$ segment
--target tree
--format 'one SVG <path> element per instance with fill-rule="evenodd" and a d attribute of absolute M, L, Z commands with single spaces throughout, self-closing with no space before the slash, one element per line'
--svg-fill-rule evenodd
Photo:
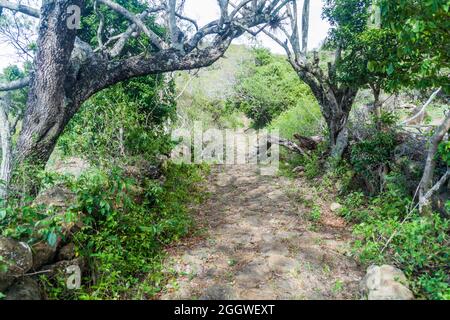
<path fill-rule="evenodd" d="M 227 100 L 228 104 L 246 113 L 247 116 L 253 120 L 253 124 L 255 128 L 261 128 L 267 125 L 284 111 L 295 106 L 303 98 L 308 97 L 312 97 L 309 88 L 301 81 L 288 63 L 283 58 L 274 56 L 266 49 L 254 49 L 255 61 L 247 65 L 242 73 L 238 78 L 234 88 L 234 94 Z"/>
<path fill-rule="evenodd" d="M 333 38 L 335 51 L 334 58 L 327 65 L 327 71 L 320 66 L 319 54 L 315 51 L 311 57 L 307 57 L 307 50 L 310 0 L 304 0 L 302 12 L 300 15 L 297 1 L 293 0 L 288 2 L 283 11 L 288 20 L 287 25 L 280 25 L 281 35 L 277 36 L 274 32 L 263 31 L 286 51 L 290 63 L 300 78 L 310 87 L 320 106 L 322 114 L 326 121 L 329 133 L 329 140 L 332 158 L 340 159 L 348 144 L 348 133 L 347 124 L 350 111 L 358 90 L 357 86 L 350 85 L 341 81 L 337 76 L 337 67 L 342 61 L 345 50 L 349 49 L 350 43 L 339 33 L 335 33 Z M 367 24 L 369 1 L 365 0 L 352 0 L 346 1 L 350 10 L 337 12 L 333 10 L 334 6 L 344 0 L 328 0 L 326 4 L 329 12 L 334 14 L 330 20 L 333 26 L 339 26 L 340 31 L 355 34 L 365 29 Z M 300 36 L 298 19 L 301 14 L 302 35 Z"/>
<path fill-rule="evenodd" d="M 173 71 L 199 68 L 210 65 L 222 56 L 230 44 L 232 40 L 246 32 L 259 33 L 276 18 L 286 2 L 281 0 L 263 1 L 254 1 L 244 0 L 234 6 L 227 0 L 219 0 L 220 17 L 200 28 L 197 22 L 183 15 L 184 1 L 168 0 L 145 2 L 133 1 L 130 7 L 128 1 L 114 2 L 110 0 L 99 0 L 94 2 L 79 0 L 58 0 L 44 1 L 40 10 L 24 5 L 1 0 L 0 8 L 7 9 L 39 19 L 39 25 L 33 67 L 29 78 L 0 86 L 0 90 L 4 91 L 29 86 L 29 93 L 22 127 L 14 155 L 15 164 L 28 162 L 41 167 L 46 163 L 63 129 L 85 101 L 94 94 L 116 83 L 136 77 Z M 78 30 L 77 13 L 89 11 L 95 5 L 97 9 L 98 25 L 95 41 L 77 36 L 84 33 Z M 108 9 L 121 18 L 128 21 L 125 30 L 120 29 L 122 25 L 111 25 L 102 12 L 98 10 L 100 6 Z M 133 41 L 143 43 L 137 53 L 127 51 L 127 44 Z M 155 30 L 155 21 L 158 21 L 159 29 Z M 81 20 L 81 27 L 88 22 Z"/>
<path fill-rule="evenodd" d="M 445 92 L 449 92 L 450 88 L 449 75 L 450 60 L 448 47 L 450 32 L 450 21 L 449 17 L 450 1 L 446 0 L 378 0 L 381 11 L 382 27 L 391 30 L 395 36 L 398 44 L 396 47 L 397 61 L 387 66 L 391 71 L 387 84 L 389 91 L 405 87 L 412 87 L 421 89 L 443 87 Z"/>
<path fill-rule="evenodd" d="M 27 98 L 27 89 L 25 88 L 13 91 L 8 91 L 5 93 L 0 92 L 0 130 L 1 152 L 2 156 L 0 170 L 0 199 L 4 199 L 8 192 L 8 188 L 11 177 L 13 138 L 16 131 L 19 120 L 20 120 L 24 110 Z M 12 66 L 5 69 L 3 73 L 0 77 L 3 81 L 20 81 L 25 77 L 28 70 L 22 71 L 16 66 Z"/>

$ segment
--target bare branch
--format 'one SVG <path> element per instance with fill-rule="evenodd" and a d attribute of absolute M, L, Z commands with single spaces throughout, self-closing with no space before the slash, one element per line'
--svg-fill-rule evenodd
<path fill-rule="evenodd" d="M 199 27 L 196 21 L 195 20 L 188 17 L 184 16 L 179 13 L 175 13 L 176 17 L 182 20 L 184 20 L 191 23 L 195 28 L 197 32 L 199 29 Z"/>
<path fill-rule="evenodd" d="M 419 192 L 419 197 L 421 205 L 420 208 L 421 212 L 427 206 L 428 202 L 425 198 L 427 193 L 431 188 L 433 182 L 434 170 L 436 165 L 435 156 L 438 149 L 438 146 L 450 129 L 450 112 L 449 112 L 441 125 L 437 128 L 436 132 L 431 139 L 423 175 L 421 182 L 421 186 Z"/>
<path fill-rule="evenodd" d="M 171 38 L 171 42 L 172 46 L 181 51 L 182 47 L 181 41 L 184 39 L 180 39 L 180 31 L 177 25 L 176 14 L 176 0 L 168 0 L 168 4 L 167 15 L 168 25 L 170 32 Z"/>
<path fill-rule="evenodd" d="M 99 18 L 99 25 L 97 31 L 97 38 L 98 44 L 100 48 L 103 48 L 103 42 L 102 37 L 104 25 L 105 21 L 104 16 L 98 9 L 98 1 L 96 0 L 94 3 L 94 9 L 96 13 Z"/>
<path fill-rule="evenodd" d="M 309 157 L 307 154 L 300 146 L 293 142 L 289 140 L 274 136 L 268 136 L 268 142 L 270 143 L 277 144 L 281 146 L 285 147 L 289 150 L 300 154 L 304 156 Z"/>
<path fill-rule="evenodd" d="M 105 47 L 109 45 L 113 41 L 117 40 L 117 41 L 114 46 L 110 51 L 109 53 L 112 58 L 119 56 L 125 46 L 125 45 L 130 38 L 134 36 L 138 36 L 139 34 L 136 24 L 133 24 L 129 26 L 125 32 L 119 35 L 112 37 L 105 43 Z M 146 11 L 138 15 L 139 18 L 143 20 L 147 17 L 149 13 Z"/>
<path fill-rule="evenodd" d="M 310 7 L 310 0 L 304 0 L 304 3 L 302 17 L 302 53 L 306 55 L 307 50 L 308 38 L 309 27 L 309 23 L 310 13 L 309 15 Z"/>
<path fill-rule="evenodd" d="M 412 122 L 413 121 L 424 113 L 426 108 L 430 105 L 435 98 L 440 92 L 443 89 L 441 88 L 440 88 L 434 92 L 427 101 L 422 108 L 417 114 L 410 118 L 402 122 L 401 125 L 405 125 Z"/>
<path fill-rule="evenodd" d="M 120 5 L 116 3 L 109 0 L 97 0 L 101 3 L 109 7 L 109 8 L 122 15 L 127 19 L 134 23 L 142 32 L 147 35 L 152 42 L 157 48 L 161 50 L 167 48 L 167 46 L 161 38 L 148 28 L 138 16 L 131 13 L 126 9 Z"/>
<path fill-rule="evenodd" d="M 40 14 L 39 10 L 19 3 L 15 3 L 8 1 L 4 0 L 0 0 L 0 7 L 25 14 L 32 17 L 39 18 Z"/>
<path fill-rule="evenodd" d="M 30 79 L 29 77 L 25 77 L 25 78 L 20 79 L 6 83 L 0 83 L 0 92 L 3 91 L 9 91 L 21 89 L 27 86 L 28 86 Z"/>

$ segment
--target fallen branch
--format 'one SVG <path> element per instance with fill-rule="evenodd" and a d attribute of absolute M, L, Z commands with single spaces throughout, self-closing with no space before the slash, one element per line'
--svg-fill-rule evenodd
<path fill-rule="evenodd" d="M 294 138 L 298 140 L 300 143 L 300 147 L 312 151 L 317 149 L 320 143 L 324 141 L 324 140 L 322 137 L 318 136 L 308 137 L 302 136 L 298 134 L 294 134 Z"/>
<path fill-rule="evenodd" d="M 268 135 L 267 140 L 270 143 L 276 144 L 284 147 L 290 150 L 290 151 L 298 153 L 304 156 L 309 157 L 307 154 L 300 146 L 293 142 L 289 140 L 278 137 Z"/>

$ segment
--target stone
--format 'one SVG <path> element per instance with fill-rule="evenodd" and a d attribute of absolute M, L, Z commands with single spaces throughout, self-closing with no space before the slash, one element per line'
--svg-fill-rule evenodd
<path fill-rule="evenodd" d="M 55 172 L 59 174 L 66 175 L 70 175 L 78 178 L 90 168 L 89 162 L 81 158 L 75 157 L 71 157 L 69 158 L 56 160 L 53 165 L 49 165 L 47 170 Z"/>
<path fill-rule="evenodd" d="M 229 286 L 219 285 L 218 283 L 207 288 L 206 289 L 204 293 L 199 299 L 200 300 L 232 300 L 234 296 L 233 292 Z"/>
<path fill-rule="evenodd" d="M 305 171 L 305 167 L 301 166 L 297 166 L 299 167 L 294 168 L 292 172 L 295 173 L 301 173 Z"/>
<path fill-rule="evenodd" d="M 77 258 L 72 260 L 60 261 L 53 264 L 44 266 L 40 271 L 45 272 L 46 275 L 52 277 L 58 275 L 66 275 L 67 273 L 67 268 L 70 267 L 74 267 L 74 266 L 78 267 L 81 273 L 82 273 L 86 270 L 87 266 L 86 261 L 82 258 Z"/>
<path fill-rule="evenodd" d="M 330 210 L 333 212 L 338 212 L 342 207 L 343 206 L 338 203 L 332 203 L 330 206 Z"/>
<path fill-rule="evenodd" d="M 30 247 L 25 243 L 2 237 L 0 237 L 0 256 L 2 256 L 3 261 L 7 264 L 8 268 L 7 272 L 0 273 L 0 292 L 5 290 L 11 285 L 15 278 L 22 275 L 28 271 L 32 268 L 33 261 L 32 254 Z"/>
<path fill-rule="evenodd" d="M 394 266 L 386 265 L 380 266 L 372 265 L 367 270 L 366 276 L 363 279 L 360 284 L 360 288 L 363 294 L 366 295 L 369 300 L 413 300 L 414 298 L 413 294 L 409 288 L 406 277 L 402 271 Z"/>
<path fill-rule="evenodd" d="M 42 298 L 41 291 L 37 281 L 29 277 L 23 277 L 15 282 L 6 292 L 6 300 L 41 300 Z"/>
<path fill-rule="evenodd" d="M 53 261 L 56 255 L 57 249 L 57 245 L 53 246 L 51 246 L 46 242 L 38 242 L 32 246 L 33 258 L 33 270 L 37 270 L 44 265 L 45 265 Z M 58 237 L 57 244 L 60 242 L 60 237 Z"/>
<path fill-rule="evenodd" d="M 368 295 L 368 300 L 413 300 L 414 298 L 412 292 L 408 288 L 401 284 L 396 282 L 393 282 L 381 287 L 377 290 L 370 291 Z"/>
<path fill-rule="evenodd" d="M 58 253 L 57 258 L 58 261 L 66 260 L 70 260 L 74 258 L 75 256 L 75 247 L 74 243 L 69 243 L 61 248 Z"/>
<path fill-rule="evenodd" d="M 63 211 L 69 207 L 69 206 L 75 202 L 76 194 L 70 190 L 66 187 L 61 185 L 57 185 L 41 192 L 36 198 L 33 205 L 39 206 L 52 207 L 58 211 Z"/>

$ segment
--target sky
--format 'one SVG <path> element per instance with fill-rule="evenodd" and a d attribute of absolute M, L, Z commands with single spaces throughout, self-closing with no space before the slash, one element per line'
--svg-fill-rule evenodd
<path fill-rule="evenodd" d="M 323 4 L 323 0 L 311 0 L 309 38 L 308 49 L 313 49 L 318 47 L 325 38 L 329 29 L 329 24 L 321 18 L 321 13 Z M 199 23 L 200 27 L 219 17 L 219 9 L 217 4 L 217 0 L 187 0 L 185 8 L 186 12 L 186 16 L 196 19 Z M 18 59 L 13 48 L 9 45 L 5 43 L 0 43 L 0 70 L 11 64 L 17 63 Z M 275 53 L 284 54 L 284 51 L 272 40 L 263 34 L 262 36 L 259 36 L 258 40 L 263 46 L 268 48 Z M 247 36 L 244 36 L 239 39 L 235 40 L 235 43 L 244 44 L 250 44 L 255 42 Z M 303 0 L 300 0 L 300 5 L 303 6 Z"/>
<path fill-rule="evenodd" d="M 330 27 L 327 21 L 324 21 L 321 16 L 323 4 L 323 0 L 311 0 L 308 49 L 313 49 L 319 47 L 321 43 L 326 37 Z M 186 15 L 199 21 L 199 25 L 201 26 L 219 17 L 219 8 L 217 4 L 217 0 L 187 0 L 185 5 Z M 268 48 L 275 53 L 284 54 L 284 50 L 271 39 L 264 35 L 261 35 L 258 39 L 262 44 L 263 46 Z M 250 41 L 249 37 L 242 37 L 239 39 L 235 40 L 235 43 L 249 43 Z M 300 4 L 299 8 L 302 8 L 303 4 L 303 0 L 299 0 Z"/>

